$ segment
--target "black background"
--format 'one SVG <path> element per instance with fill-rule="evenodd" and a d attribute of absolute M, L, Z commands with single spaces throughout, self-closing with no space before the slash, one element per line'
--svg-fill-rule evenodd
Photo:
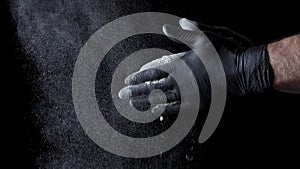
<path fill-rule="evenodd" d="M 203 145 L 194 144 L 193 161 L 186 161 L 185 157 L 179 153 L 181 149 L 186 151 L 189 140 L 187 139 L 173 151 L 165 153 L 161 158 L 156 157 L 142 160 L 120 158 L 94 147 L 82 155 L 87 157 L 76 158 L 76 148 L 83 152 L 86 147 L 75 146 L 86 142 L 76 142 L 70 147 L 62 147 L 56 148 L 55 144 L 62 144 L 58 141 L 50 142 L 46 139 L 41 131 L 45 125 L 32 110 L 37 106 L 37 99 L 48 99 L 37 97 L 39 90 L 35 90 L 36 86 L 32 81 L 40 73 L 38 68 L 33 65 L 25 55 L 30 55 L 30 52 L 25 52 L 18 39 L 16 21 L 11 19 L 8 3 L 1 10 L 1 37 L 6 45 L 7 57 L 15 59 L 15 74 L 11 75 L 14 82 L 15 101 L 17 105 L 12 107 L 15 111 L 11 112 L 13 120 L 17 118 L 21 121 L 10 125 L 14 132 L 21 131 L 21 136 L 12 141 L 13 145 L 6 155 L 15 161 L 17 156 L 19 161 L 9 165 L 19 165 L 31 167 L 49 167 L 58 168 L 67 167 L 78 168 L 83 166 L 99 168 L 142 168 L 188 168 L 222 166 L 226 166 L 242 168 L 266 166 L 293 166 L 298 164 L 299 142 L 298 134 L 299 124 L 298 119 L 300 95 L 286 94 L 274 91 L 264 95 L 230 100 L 227 104 L 222 120 L 218 128 L 211 138 Z M 120 15 L 146 11 L 160 11 L 184 17 L 211 25 L 226 26 L 244 35 L 253 40 L 256 45 L 265 44 L 299 32 L 299 10 L 295 4 L 286 1 L 266 3 L 252 1 L 235 3 L 223 2 L 181 1 L 183 2 L 165 1 L 149 2 L 145 1 L 133 2 L 122 2 L 118 4 L 128 10 Z M 69 156 L 60 155 L 64 149 L 71 150 Z M 126 7 L 132 5 L 136 7 L 132 10 Z M 155 4 L 149 10 L 147 4 Z M 63 156 L 62 160 L 55 160 L 58 156 Z M 90 35 L 80 35 L 87 39 Z M 112 20 L 118 16 L 113 16 L 108 20 Z M 107 156 L 107 160 L 98 157 Z M 66 163 L 72 160 L 76 162 Z M 164 160 L 169 162 L 158 162 Z M 43 107 L 38 109 L 42 111 Z"/>

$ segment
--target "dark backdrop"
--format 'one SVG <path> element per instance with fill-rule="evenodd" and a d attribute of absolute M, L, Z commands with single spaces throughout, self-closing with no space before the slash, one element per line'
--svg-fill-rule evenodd
<path fill-rule="evenodd" d="M 21 119 L 20 123 L 15 123 L 10 126 L 18 126 L 16 131 L 22 131 L 16 142 L 12 142 L 12 147 L 16 147 L 12 155 L 6 155 L 13 159 L 20 157 L 19 161 L 9 165 L 20 165 L 32 168 L 201 168 L 212 167 L 218 165 L 226 167 L 234 167 L 243 168 L 249 166 L 261 167 L 259 166 L 298 165 L 297 154 L 299 150 L 299 140 L 297 136 L 299 125 L 297 117 L 299 100 L 299 95 L 271 92 L 264 95 L 230 100 L 227 104 L 221 123 L 214 134 L 205 144 L 199 145 L 196 140 L 198 136 L 198 129 L 194 129 L 180 144 L 162 155 L 144 159 L 127 159 L 109 153 L 98 147 L 85 135 L 78 122 L 73 108 L 71 96 L 71 78 L 74 64 L 81 48 L 90 35 L 102 26 L 118 17 L 137 12 L 154 11 L 164 12 L 187 18 L 211 25 L 225 26 L 247 36 L 257 44 L 264 44 L 296 33 L 300 30 L 297 5 L 284 1 L 284 2 L 264 4 L 252 1 L 235 3 L 210 1 L 183 1 L 179 2 L 171 1 L 121 1 L 117 0 L 87 1 L 68 0 L 64 1 L 52 1 L 16 0 L 7 3 L 3 7 L 1 18 L 1 35 L 7 45 L 7 56 L 14 58 L 16 71 L 12 78 L 14 80 L 17 105 L 13 107 L 13 118 Z M 141 41 L 144 47 L 152 46 L 163 37 L 138 37 L 124 42 L 118 46 L 111 54 L 138 50 L 134 45 L 128 45 L 128 42 Z"/>

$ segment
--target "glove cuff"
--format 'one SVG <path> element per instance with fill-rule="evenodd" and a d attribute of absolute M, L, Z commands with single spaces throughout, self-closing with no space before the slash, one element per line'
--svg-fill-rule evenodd
<path fill-rule="evenodd" d="M 244 84 L 247 84 L 246 88 L 249 94 L 250 93 L 262 93 L 272 89 L 273 81 L 273 71 L 271 65 L 270 66 L 269 55 L 267 49 L 267 45 L 260 45 L 262 46 L 253 47 L 246 49 L 244 53 L 244 58 L 246 62 L 245 67 L 246 72 L 245 77 L 246 83 Z"/>

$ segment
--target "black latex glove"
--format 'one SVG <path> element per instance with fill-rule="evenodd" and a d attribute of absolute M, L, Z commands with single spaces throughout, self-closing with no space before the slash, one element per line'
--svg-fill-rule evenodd
<path fill-rule="evenodd" d="M 220 27 L 213 27 L 195 23 L 186 19 L 181 19 L 180 24 L 181 28 L 169 25 L 165 25 L 163 30 L 166 35 L 172 39 L 178 39 L 193 46 L 202 48 L 204 52 L 207 48 L 206 45 L 210 43 L 203 37 L 203 33 L 208 37 L 217 51 L 223 64 L 226 76 L 227 86 L 227 96 L 242 96 L 250 94 L 262 93 L 271 87 L 271 78 L 270 74 L 271 70 L 266 46 L 253 46 L 250 40 L 226 28 Z M 176 83 L 168 73 L 155 69 L 157 67 L 163 66 L 168 68 L 169 71 L 176 71 L 180 73 L 181 65 L 178 60 L 183 60 L 189 67 L 193 73 L 192 75 L 186 73 L 181 75 L 186 79 L 186 84 L 192 88 L 199 87 L 200 95 L 207 100 L 210 96 L 210 82 L 205 68 L 200 60 L 193 51 L 188 51 L 182 53 L 166 56 L 148 63 L 141 68 L 138 72 L 134 73 L 126 78 L 125 82 L 128 86 L 122 89 L 119 93 L 119 97 L 123 99 L 130 99 L 131 105 L 139 109 L 146 109 L 150 108 L 150 102 L 157 105 L 151 110 L 155 111 L 165 109 L 171 112 L 179 108 L 180 98 L 180 92 Z M 149 93 L 154 89 L 160 89 L 164 91 L 167 97 L 168 104 L 162 104 L 162 95 L 154 95 L 149 99 Z M 191 76 L 195 76 L 198 84 L 193 84 L 189 80 Z M 196 26 L 203 32 L 196 31 Z M 190 103 L 180 103 L 182 104 L 188 104 Z"/>

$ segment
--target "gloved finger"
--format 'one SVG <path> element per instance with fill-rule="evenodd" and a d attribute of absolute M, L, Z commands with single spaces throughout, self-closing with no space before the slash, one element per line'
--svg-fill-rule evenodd
<path fill-rule="evenodd" d="M 161 104 L 166 102 L 169 103 L 177 101 L 180 101 L 180 94 L 178 90 L 170 90 L 168 91 L 167 91 L 163 93 L 150 94 L 149 97 L 149 99 L 150 103 L 155 104 Z"/>
<path fill-rule="evenodd" d="M 172 103 L 170 102 L 180 101 L 180 94 L 174 91 L 167 91 L 167 92 L 155 94 L 145 95 L 133 97 L 130 98 L 130 105 L 136 108 L 139 107 L 137 108 L 144 107 L 148 107 L 152 105 L 150 104 L 158 105 L 156 104 Z"/>
<path fill-rule="evenodd" d="M 164 113 L 166 115 L 171 115 L 178 114 L 181 107 L 182 109 L 183 107 L 187 108 L 191 105 L 188 103 L 184 102 L 184 103 L 177 101 L 176 102 L 161 104 L 159 104 L 152 108 L 151 112 L 153 113 L 157 113 L 161 114 Z"/>
<path fill-rule="evenodd" d="M 253 44 L 251 40 L 244 36 L 238 33 L 237 33 L 230 29 L 225 27 L 211 26 L 205 24 L 199 23 L 197 23 L 198 28 L 206 34 L 207 30 L 209 32 L 211 32 L 219 36 L 219 37 L 223 37 L 229 40 L 233 41 L 237 44 L 241 45 L 242 46 L 253 46 Z"/>
<path fill-rule="evenodd" d="M 232 40 L 225 36 L 219 36 L 221 35 L 217 33 L 220 32 L 227 31 L 227 28 L 216 27 L 210 26 L 203 24 L 198 24 L 197 22 L 189 20 L 185 18 L 181 18 L 179 22 L 181 27 L 186 30 L 196 31 L 200 30 L 198 29 L 199 25 L 203 30 L 202 30 L 207 37 L 212 41 L 214 41 L 216 39 L 230 40 Z"/>
<path fill-rule="evenodd" d="M 230 38 L 223 36 L 220 35 L 209 31 L 204 31 L 205 34 L 212 43 L 214 47 L 218 50 L 219 50 L 222 45 L 225 44 L 230 48 L 230 47 L 235 48 L 238 44 L 238 46 L 242 46 L 241 42 L 238 41 L 231 38 Z"/>
<path fill-rule="evenodd" d="M 179 113 L 180 108 L 182 108 L 188 111 L 191 111 L 189 110 L 190 104 L 188 103 L 174 102 L 172 103 L 158 104 L 158 105 L 152 108 L 151 112 L 154 113 L 163 113 L 168 115 L 175 114 Z M 189 113 L 187 112 L 186 112 L 184 113 Z"/>
<path fill-rule="evenodd" d="M 206 33 L 206 31 L 212 32 L 216 34 L 221 37 L 224 37 L 229 40 L 233 41 L 237 44 L 241 45 L 242 46 L 253 46 L 253 44 L 251 40 L 250 40 L 246 37 L 240 34 L 235 32 L 228 28 L 224 27 L 211 26 L 200 23 L 186 19 L 187 18 L 184 18 L 180 19 L 179 23 L 182 28 L 186 30 L 196 31 L 198 30 L 197 28 Z"/>
<path fill-rule="evenodd" d="M 141 67 L 140 71 L 134 73 L 128 76 L 125 80 L 125 84 L 129 85 L 142 83 L 147 81 L 151 81 L 158 80 L 164 78 L 168 76 L 168 73 L 171 73 L 174 68 L 171 64 L 174 60 L 175 61 L 186 54 L 186 52 L 181 52 L 183 53 L 171 54 L 173 55 L 164 56 L 161 58 L 148 63 Z M 166 71 L 159 70 L 162 69 Z"/>
<path fill-rule="evenodd" d="M 242 46 L 248 46 L 246 47 L 252 46 L 254 45 L 251 40 L 246 37 L 245 36 L 235 32 L 232 30 L 228 28 L 224 27 L 215 27 L 216 31 L 213 31 L 220 36 L 224 37 Z"/>
<path fill-rule="evenodd" d="M 151 108 L 151 104 L 148 98 L 148 96 L 144 95 L 140 96 L 131 97 L 129 101 L 129 104 L 136 109 L 140 111 L 145 111 Z"/>
<path fill-rule="evenodd" d="M 194 21 L 189 20 L 185 18 L 183 18 L 179 20 L 179 23 L 182 29 L 187 30 L 193 31 L 197 31 L 199 30 L 198 27 L 198 23 Z"/>
<path fill-rule="evenodd" d="M 142 83 L 135 85 L 127 86 L 119 91 L 118 96 L 122 99 L 128 99 L 131 97 L 133 97 L 143 95 L 149 95 L 151 91 L 155 89 L 159 89 L 163 91 L 172 90 L 174 87 L 176 83 L 170 76 L 167 77 L 157 81 L 154 81 Z"/>
<path fill-rule="evenodd" d="M 193 21 L 190 20 L 186 18 L 183 18 L 179 20 L 179 23 L 182 29 L 186 30 L 195 31 L 199 31 L 199 24 L 197 22 Z M 204 25 L 202 24 L 206 29 L 200 30 L 201 31 L 211 40 L 216 38 L 217 35 L 211 31 L 211 30 L 215 29 L 213 27 Z"/>
<path fill-rule="evenodd" d="M 185 55 L 185 52 L 181 52 L 183 53 L 178 53 L 170 55 L 167 55 L 162 57 L 158 59 L 156 59 L 148 63 L 147 63 L 140 68 L 140 71 L 151 68 L 155 68 L 161 66 L 165 66 L 163 65 L 168 64 L 178 59 L 184 55 Z"/>
<path fill-rule="evenodd" d="M 215 28 L 219 30 L 218 32 L 215 32 L 221 36 L 226 37 L 226 38 L 236 42 L 238 44 L 242 46 L 248 46 L 246 47 L 252 46 L 254 45 L 252 41 L 243 35 L 240 34 L 228 28 L 224 27 L 217 27 Z"/>
<path fill-rule="evenodd" d="M 203 33 L 201 32 L 197 32 L 188 30 L 184 30 L 181 28 L 175 26 L 169 25 L 168 26 L 167 24 L 163 26 L 163 31 L 165 35 L 173 39 L 175 39 L 185 44 L 192 46 L 197 45 L 199 41 L 203 40 Z"/>
<path fill-rule="evenodd" d="M 136 72 L 128 76 L 125 80 L 125 84 L 128 85 L 132 85 L 142 83 L 147 81 L 151 81 L 158 80 L 164 78 L 168 76 L 168 73 L 164 71 L 158 69 L 152 68 L 150 69 L 148 69 Z"/>
<path fill-rule="evenodd" d="M 188 106 L 188 104 L 184 103 L 176 102 L 172 102 L 174 103 L 170 103 L 160 104 L 152 108 L 151 112 L 155 114 L 159 113 L 160 114 L 165 113 L 163 114 L 170 115 L 179 113 L 180 107 L 183 106 Z"/>

